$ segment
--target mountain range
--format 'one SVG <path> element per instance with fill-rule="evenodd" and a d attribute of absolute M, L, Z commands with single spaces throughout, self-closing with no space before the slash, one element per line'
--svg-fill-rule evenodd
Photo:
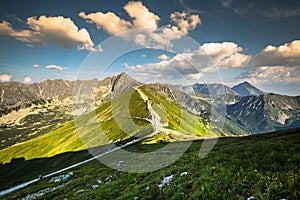
<path fill-rule="evenodd" d="M 77 113 L 87 115 L 94 108 L 98 108 L 107 107 L 111 110 L 111 102 L 116 101 L 122 102 L 125 95 L 126 91 L 137 91 L 137 88 L 143 89 L 144 93 L 155 102 L 157 112 L 161 116 L 166 115 L 169 128 L 176 130 L 182 124 L 189 126 L 183 132 L 189 135 L 206 135 L 207 128 L 210 123 L 213 127 L 215 123 L 211 120 L 214 101 L 225 103 L 226 115 L 217 112 L 216 116 L 223 115 L 225 118 L 223 129 L 225 135 L 230 135 L 263 133 L 278 130 L 300 127 L 300 96 L 295 97 L 276 94 L 269 94 L 262 91 L 247 82 L 241 83 L 231 88 L 222 84 L 196 84 L 188 86 L 173 85 L 157 83 L 153 84 L 144 84 L 137 81 L 124 72 L 118 75 L 100 80 L 95 79 L 91 80 L 78 81 L 56 80 L 47 80 L 41 83 L 25 84 L 14 82 L 0 83 L 0 148 L 5 148 L 17 143 L 26 141 L 35 138 L 59 128 L 64 127 L 67 122 L 71 121 L 74 114 L 76 115 L 78 108 L 73 103 L 73 98 L 78 92 L 87 91 L 80 101 L 88 105 L 92 103 L 96 104 Z M 135 115 L 139 118 L 139 113 L 150 112 L 145 104 L 133 108 Z M 111 127 L 106 131 L 115 131 L 117 128 L 108 123 L 112 120 L 111 111 L 110 114 L 103 110 L 99 113 L 105 112 L 107 116 L 106 127 Z M 112 141 L 124 139 L 115 135 Z M 182 112 L 187 112 L 186 116 L 181 116 Z M 200 134 L 199 130 L 205 131 Z M 212 130 L 210 135 L 214 135 Z M 142 94 L 136 94 L 138 97 Z"/>

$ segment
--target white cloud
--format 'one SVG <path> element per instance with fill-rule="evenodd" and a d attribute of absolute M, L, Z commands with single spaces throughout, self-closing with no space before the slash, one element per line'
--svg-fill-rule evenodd
<path fill-rule="evenodd" d="M 33 77 L 27 76 L 25 77 L 24 78 L 24 83 L 28 83 L 32 82 L 32 78 Z"/>
<path fill-rule="evenodd" d="M 132 2 L 128 2 L 124 7 L 125 10 L 133 20 L 133 26 L 136 28 L 148 28 L 156 30 L 158 25 L 158 21 L 161 19 L 158 16 L 153 13 L 149 11 L 150 10 L 141 3 L 143 2 L 137 1 L 139 2 L 130 1 Z"/>
<path fill-rule="evenodd" d="M 142 65 L 130 66 L 126 64 L 125 66 L 138 76 L 144 78 L 145 80 L 143 81 L 155 81 L 153 80 L 159 81 L 159 79 L 170 80 L 174 80 L 185 77 L 186 78 L 192 78 L 194 79 L 200 77 L 199 73 L 195 67 L 189 62 L 191 55 L 185 54 L 186 53 L 182 54 L 179 54 L 168 60 L 161 60 L 160 62 L 156 63 L 150 63 Z M 146 79 L 148 78 L 149 80 Z"/>
<path fill-rule="evenodd" d="M 194 30 L 201 21 L 200 17 L 195 14 L 188 14 L 185 12 L 180 13 L 178 12 L 173 13 L 170 15 L 170 19 L 173 25 L 167 24 L 163 26 L 159 26 L 158 21 L 159 23 L 160 18 L 152 12 L 139 1 L 133 2 L 133 1 L 127 3 L 124 7 L 124 9 L 132 19 L 131 21 L 127 21 L 121 18 L 114 13 L 110 12 L 105 13 L 99 12 L 87 14 L 83 12 L 79 12 L 79 16 L 86 20 L 89 23 L 95 23 L 98 29 L 103 29 L 112 35 L 118 35 L 124 39 L 133 41 L 137 44 L 146 47 L 160 48 L 171 45 L 172 40 L 180 39 L 184 35 L 188 34 L 189 31 Z M 131 29 L 136 29 L 135 31 L 128 34 L 120 34 L 126 31 L 133 30 Z"/>
<path fill-rule="evenodd" d="M 281 83 L 300 83 L 300 69 L 299 67 L 295 67 L 275 66 L 263 66 L 261 67 L 257 67 L 248 69 L 247 71 L 239 76 L 239 79 L 248 81 L 252 83 L 268 84 Z"/>
<path fill-rule="evenodd" d="M 85 28 L 79 29 L 70 18 L 66 18 L 62 16 L 53 17 L 41 16 L 39 17 L 31 17 L 27 18 L 26 25 L 28 26 L 28 30 L 26 29 L 18 31 L 13 29 L 10 23 L 3 21 L 0 25 L 0 34 L 9 36 L 26 43 L 30 45 L 44 46 L 48 43 L 53 43 L 67 49 L 70 49 L 74 43 L 78 45 L 78 49 L 82 49 L 90 51 L 98 51 L 94 48 L 94 44 L 92 41 L 88 32 Z"/>
<path fill-rule="evenodd" d="M 61 66 L 53 65 L 49 65 L 44 67 L 47 69 L 52 69 L 60 71 L 64 70 L 63 69 Z"/>
<path fill-rule="evenodd" d="M 202 78 L 203 78 L 203 77 L 202 73 L 198 73 L 194 74 L 191 74 L 187 75 L 187 77 L 193 79 L 198 80 Z"/>
<path fill-rule="evenodd" d="M 13 76 L 8 74 L 0 74 L 0 82 L 8 82 L 12 80 Z"/>
<path fill-rule="evenodd" d="M 80 12 L 79 15 L 81 17 L 87 21 L 89 23 L 95 23 L 98 29 L 102 29 L 101 28 L 105 30 L 109 33 L 113 35 L 119 34 L 125 31 L 128 31 L 132 26 L 132 24 L 131 23 L 127 21 L 122 19 L 115 14 L 111 12 L 105 13 L 100 12 L 88 14 L 87 15 L 83 12 Z"/>
<path fill-rule="evenodd" d="M 236 44 L 231 42 L 224 42 L 222 43 L 206 43 L 200 46 L 198 50 L 186 52 L 178 54 L 171 58 L 163 54 L 158 57 L 157 58 L 161 61 L 157 63 L 150 63 L 142 65 L 131 66 L 125 65 L 124 66 L 136 73 L 138 76 L 157 77 L 167 77 L 171 79 L 175 79 L 181 77 L 196 79 L 200 79 L 203 75 L 203 73 L 215 73 L 217 68 L 221 69 L 236 68 L 242 68 L 246 67 L 251 57 L 247 55 L 241 53 L 243 49 Z"/>
<path fill-rule="evenodd" d="M 170 57 L 165 54 L 163 54 L 159 56 L 156 58 L 159 60 L 168 60 Z"/>
<path fill-rule="evenodd" d="M 246 71 L 239 76 L 239 80 L 245 80 L 254 83 L 266 84 L 285 83 L 300 83 L 300 40 L 294 40 L 294 41 L 282 45 L 276 46 L 269 45 L 263 49 L 260 53 L 254 56 L 251 60 L 251 67 L 246 69 Z"/>
<path fill-rule="evenodd" d="M 212 58 L 213 61 L 222 68 L 241 67 L 246 67 L 251 58 L 251 56 L 240 53 L 241 51 L 242 53 L 243 49 L 235 43 L 231 42 L 224 42 L 222 43 L 207 43 L 203 44 L 200 48 L 201 51 L 205 53 Z"/>
<path fill-rule="evenodd" d="M 12 28 L 11 24 L 6 21 L 2 21 L 4 22 L 0 23 L 0 33 L 1 35 L 5 35 L 11 37 L 12 37 L 18 40 L 32 45 L 33 44 L 40 46 L 41 46 L 45 45 L 47 41 L 46 40 L 44 36 L 41 33 L 29 30 L 24 30 L 16 31 Z"/>
<path fill-rule="evenodd" d="M 257 55 L 252 59 L 253 66 L 292 66 L 290 67 L 296 66 L 300 66 L 300 40 L 295 40 L 290 43 L 288 43 L 278 46 L 278 47 L 270 45 L 266 47 Z"/>
<path fill-rule="evenodd" d="M 185 12 L 179 13 L 181 12 L 175 12 L 170 15 L 170 19 L 177 24 L 180 29 L 180 31 L 184 34 L 188 34 L 189 30 L 191 30 L 195 29 L 198 24 L 201 24 L 201 20 L 199 16 L 197 15 L 189 15 Z"/>
<path fill-rule="evenodd" d="M 34 68 L 41 68 L 41 66 L 37 64 L 33 65 Z"/>

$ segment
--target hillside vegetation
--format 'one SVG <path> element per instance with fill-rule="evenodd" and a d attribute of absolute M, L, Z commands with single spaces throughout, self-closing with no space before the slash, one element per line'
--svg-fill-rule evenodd
<path fill-rule="evenodd" d="M 199 150 L 203 141 L 194 141 L 188 150 L 174 163 L 157 171 L 145 173 L 131 173 L 121 172 L 107 167 L 96 160 L 63 173 L 73 172 L 73 176 L 66 180 L 58 182 L 49 182 L 50 178 L 45 179 L 26 188 L 2 197 L 4 199 L 21 198 L 45 189 L 60 187 L 51 192 L 45 192 L 41 198 L 46 199 L 116 199 L 121 200 L 138 198 L 143 199 L 243 199 L 251 198 L 256 199 L 300 199 L 300 176 L 299 159 L 300 145 L 299 129 L 279 132 L 241 137 L 225 138 L 220 138 L 212 151 L 204 158 L 199 158 Z M 59 166 L 63 167 L 66 163 L 75 162 L 88 156 L 85 150 L 76 153 L 59 155 L 52 158 L 28 161 L 15 160 L 13 163 L 2 166 L 0 170 L 7 175 L 0 177 L 0 182 L 9 185 L 16 179 L 34 178 L 46 171 L 50 171 L 49 167 L 56 163 L 56 168 Z M 146 145 L 141 143 L 126 148 L 127 151 L 140 152 L 149 152 L 163 147 L 165 143 Z M 173 177 L 169 184 L 160 189 L 159 185 L 165 177 Z M 25 176 L 16 176 L 20 170 L 33 169 Z M 8 187 L 1 184 L 1 188 Z"/>
<path fill-rule="evenodd" d="M 113 142 L 129 139 L 135 136 L 144 136 L 153 132 L 153 126 L 148 121 L 151 117 L 147 107 L 147 103 L 141 97 L 135 89 L 129 89 L 113 99 L 103 104 L 94 111 L 78 117 L 73 121 L 65 123 L 62 127 L 45 134 L 39 137 L 9 147 L 0 151 L 0 163 L 8 163 L 14 158 L 20 158 L 24 157 L 27 160 L 38 158 L 49 157 L 66 152 L 77 151 Z M 183 140 L 188 135 L 193 135 L 198 137 L 199 139 L 204 136 L 214 137 L 227 135 L 204 119 L 196 116 L 181 108 L 179 103 L 172 97 L 163 93 L 148 85 L 139 87 L 143 92 L 151 101 L 154 107 L 162 117 L 166 123 L 166 128 L 172 130 L 176 130 L 182 133 L 181 135 L 174 135 L 165 133 L 161 133 L 148 139 L 149 143 L 165 142 L 170 141 Z"/>

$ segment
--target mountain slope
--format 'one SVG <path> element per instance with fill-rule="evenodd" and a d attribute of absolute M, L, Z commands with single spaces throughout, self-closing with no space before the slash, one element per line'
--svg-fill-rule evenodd
<path fill-rule="evenodd" d="M 109 100 L 114 96 L 115 97 L 131 87 L 139 85 L 139 83 L 123 72 L 119 75 L 106 78 L 100 81 L 96 79 L 80 81 L 54 80 L 47 80 L 40 83 L 29 84 L 25 84 L 13 82 L 9 83 L 0 83 L 0 150 L 11 145 L 37 137 L 50 131 L 59 128 L 65 122 L 71 120 L 72 117 L 71 112 L 76 115 L 77 111 L 73 103 L 73 91 L 92 91 L 89 93 L 83 93 L 90 95 L 82 97 L 90 104 L 92 104 L 91 99 L 94 101 L 96 107 L 101 105 Z M 91 111 L 88 109 L 83 112 Z"/>
<path fill-rule="evenodd" d="M 193 94 L 194 92 L 208 95 L 222 95 L 229 94 L 236 95 L 238 94 L 229 87 L 225 85 L 216 83 L 214 84 L 205 84 L 195 83 L 194 85 L 188 86 L 179 86 L 179 88 L 188 94 L 192 92 Z"/>
<path fill-rule="evenodd" d="M 293 97 L 275 94 L 264 94 L 266 95 L 254 96 L 248 96 L 244 97 L 237 103 L 232 105 L 228 105 L 227 110 L 227 114 L 229 119 L 234 122 L 245 128 L 250 133 L 262 133 L 271 131 L 276 130 L 287 129 L 291 128 L 300 127 L 299 118 L 300 120 L 300 97 Z"/>
<path fill-rule="evenodd" d="M 261 90 L 260 90 L 249 83 L 245 81 L 245 82 L 239 84 L 231 88 L 235 92 L 239 95 L 244 96 L 249 96 L 253 95 L 258 96 L 258 95 L 262 95 L 265 93 Z"/>
<path fill-rule="evenodd" d="M 123 72 L 116 76 L 115 75 L 115 80 L 113 82 L 111 90 L 113 94 L 114 97 L 117 96 L 123 92 L 127 90 L 136 86 L 141 85 L 141 83 L 140 83 L 126 74 L 127 73 Z"/>
<path fill-rule="evenodd" d="M 98 107 L 95 112 L 91 112 L 77 117 L 74 122 L 68 122 L 60 128 L 36 138 L 7 148 L 0 151 L 0 161 L 3 163 L 10 162 L 11 159 L 16 158 L 25 157 L 25 159 L 29 159 L 45 157 L 50 157 L 65 152 L 72 151 L 76 151 L 101 145 L 132 138 L 132 136 L 141 135 L 145 136 L 153 132 L 153 125 L 149 124 L 150 114 L 146 102 L 135 89 L 130 89 L 120 94 L 120 95 Z M 172 91 L 167 87 L 163 87 L 159 89 L 157 85 L 145 85 L 138 87 L 147 97 L 152 103 L 153 108 L 165 119 L 166 127 L 170 132 L 161 131 L 158 136 L 149 138 L 148 143 L 154 143 L 164 141 L 173 141 L 180 140 L 188 138 L 190 134 L 194 138 L 206 136 L 221 136 L 228 135 L 205 120 L 205 119 L 195 115 L 181 107 L 179 102 L 174 97 Z M 130 112 L 126 114 L 126 101 L 129 101 L 128 107 Z"/>
<path fill-rule="evenodd" d="M 9 162 L 13 158 L 17 158 L 24 157 L 26 160 L 35 158 L 50 157 L 64 152 L 75 151 L 93 147 L 128 138 L 131 137 L 118 127 L 113 117 L 113 114 L 111 110 L 111 100 L 95 110 L 97 119 L 94 119 L 94 112 L 91 112 L 78 117 L 72 122 L 65 123 L 62 127 L 36 138 L 9 147 L 0 151 L 0 160 L 2 163 Z M 150 115 L 147 110 L 143 101 L 135 91 L 130 99 L 132 99 L 131 103 L 130 112 L 131 116 L 138 125 L 145 128 L 149 123 L 144 120 L 139 119 Z M 114 100 L 117 106 L 123 105 L 123 101 L 126 97 L 129 91 L 122 94 Z M 126 124 L 126 118 L 119 120 L 119 122 Z M 140 130 L 133 129 L 131 134 L 133 135 Z"/>
<path fill-rule="evenodd" d="M 199 150 L 203 141 L 194 141 L 186 152 L 175 162 L 159 170 L 145 173 L 132 173 L 124 172 L 108 167 L 96 160 L 74 168 L 55 176 L 65 175 L 72 171 L 72 176 L 65 180 L 50 183 L 51 177 L 45 178 L 34 184 L 0 197 L 4 199 L 20 199 L 31 194 L 43 194 L 38 198 L 49 199 L 125 199 L 207 199 L 248 199 L 252 196 L 256 199 L 299 199 L 300 195 L 299 188 L 299 164 L 300 139 L 299 130 L 283 131 L 273 133 L 254 135 L 244 137 L 220 138 L 211 152 L 203 159 L 199 158 Z M 21 159 L 15 160 L 12 163 L 0 166 L 0 171 L 4 174 L 0 175 L 0 190 L 5 189 L 54 171 L 91 157 L 86 150 L 59 155 L 52 158 L 48 158 L 25 161 Z M 144 153 L 164 148 L 165 144 L 144 145 L 139 143 L 126 148 L 125 151 Z M 172 181 L 163 186 L 163 190 L 159 190 L 159 184 L 167 177 L 173 175 Z M 173 152 L 164 152 L 171 156 Z M 62 187 L 53 190 L 57 185 Z"/>

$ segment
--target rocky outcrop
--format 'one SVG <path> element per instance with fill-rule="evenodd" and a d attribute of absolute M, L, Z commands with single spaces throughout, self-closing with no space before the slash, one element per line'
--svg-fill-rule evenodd
<path fill-rule="evenodd" d="M 114 79 L 111 91 L 112 91 L 113 95 L 114 98 L 123 92 L 133 87 L 140 85 L 142 83 L 140 83 L 126 74 L 127 73 L 123 72 L 122 73 L 118 75 L 115 77 L 113 77 Z"/>

